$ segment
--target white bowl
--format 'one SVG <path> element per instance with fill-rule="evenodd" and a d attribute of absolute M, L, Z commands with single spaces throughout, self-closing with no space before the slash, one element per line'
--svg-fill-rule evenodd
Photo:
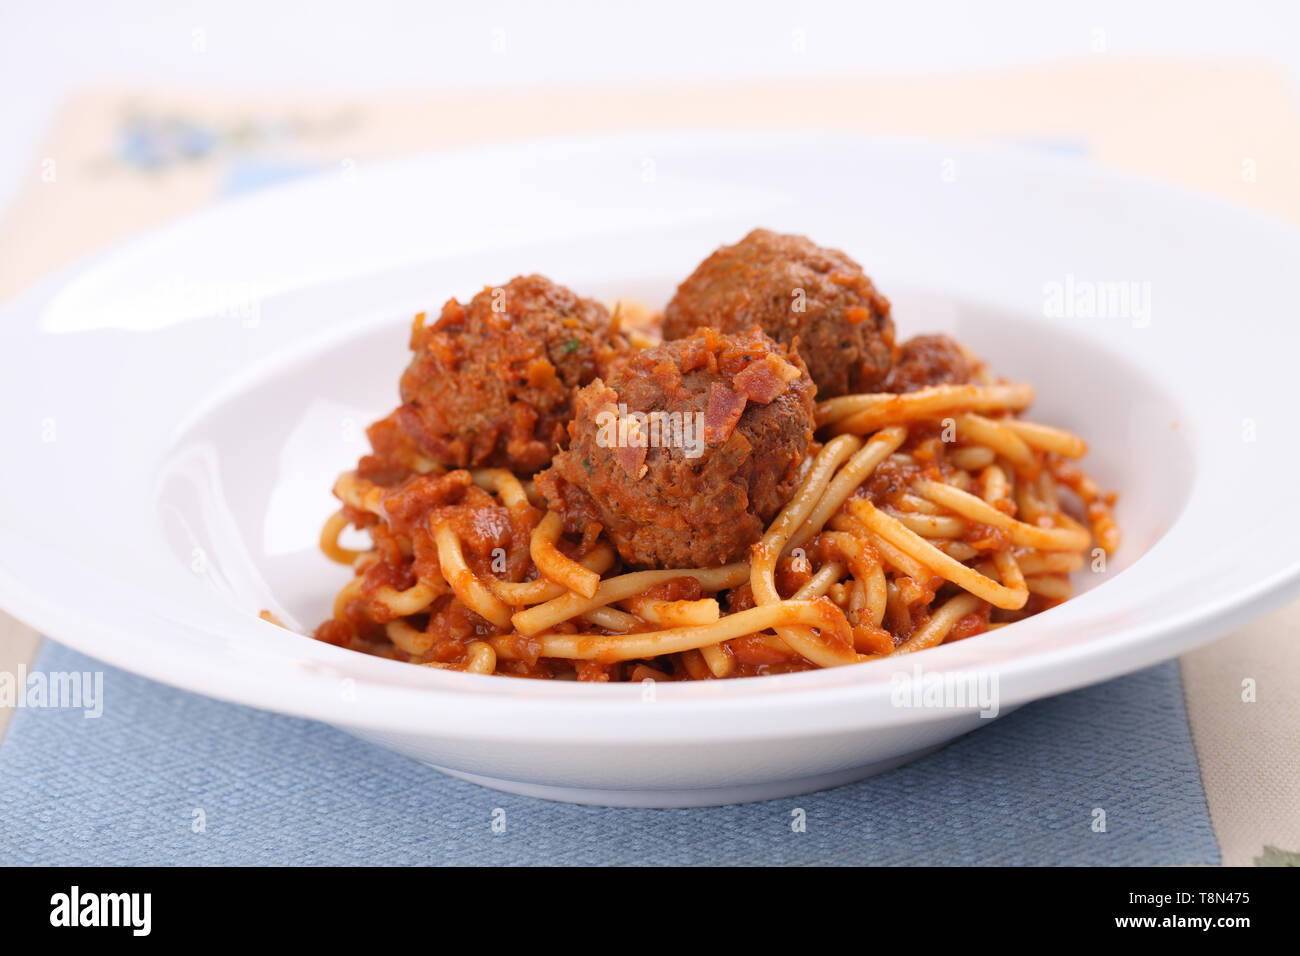
<path fill-rule="evenodd" d="M 26 292 L 0 315 L 0 418 L 8 452 L 0 476 L 0 604 L 48 635 L 110 663 L 210 696 L 326 721 L 461 777 L 523 794 L 612 805 L 679 806 L 766 798 L 826 787 L 894 766 L 981 725 L 979 706 L 901 707 L 896 674 L 995 677 L 999 711 L 1161 661 L 1269 610 L 1297 591 L 1297 447 L 1289 423 L 1300 347 L 1288 280 L 1300 256 L 1300 232 L 1244 210 L 1071 160 L 848 136 L 688 133 L 570 139 L 451 152 L 291 185 L 220 206 L 106 253 Z M 801 233 L 850 252 L 893 300 L 900 335 L 947 330 L 985 355 L 997 372 L 1038 386 L 1033 419 L 1075 429 L 1093 446 L 1086 465 L 1104 486 L 1118 490 L 1125 543 L 1104 574 L 1081 572 L 1076 599 L 1025 622 L 906 659 L 769 678 L 640 687 L 515 680 L 437 671 L 358 655 L 260 622 L 262 607 L 305 629 L 327 616 L 333 594 L 350 574 L 318 555 L 315 543 L 335 474 L 355 463 L 366 423 L 393 407 L 411 313 L 534 270 L 592 296 L 660 303 L 705 254 L 756 225 Z M 1130 283 L 1137 296 L 1108 316 L 1056 308 L 1060 298 Z"/>

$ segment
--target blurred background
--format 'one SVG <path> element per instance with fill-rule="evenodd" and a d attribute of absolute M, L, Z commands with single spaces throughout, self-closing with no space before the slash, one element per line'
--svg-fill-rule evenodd
<path fill-rule="evenodd" d="M 0 9 L 0 299 L 74 256 L 212 200 L 323 168 L 443 146 L 585 129 L 680 126 L 834 126 L 1055 148 L 1195 186 L 1292 218 L 1300 217 L 1295 96 L 1300 67 L 1300 5 L 1283 2 L 1187 3 L 854 3 L 798 2 L 523 3 L 315 2 L 7 2 Z"/>

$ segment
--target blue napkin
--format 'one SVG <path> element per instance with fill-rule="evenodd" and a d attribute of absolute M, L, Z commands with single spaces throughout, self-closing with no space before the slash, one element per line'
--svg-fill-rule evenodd
<path fill-rule="evenodd" d="M 1177 663 L 1169 662 L 1124 678 L 1026 706 L 920 761 L 875 778 L 821 793 L 741 806 L 680 810 L 624 810 L 564 805 L 501 793 L 464 783 L 318 723 L 222 703 L 133 676 L 47 640 L 32 671 L 103 671 L 103 715 L 91 720 L 75 709 L 19 709 L 0 747 L 0 864 L 938 864 L 1211 864 L 1220 862 L 1184 709 Z M 1095 807 L 1105 811 L 1106 832 L 1094 832 Z M 796 808 L 806 811 L 805 832 L 792 828 Z"/>

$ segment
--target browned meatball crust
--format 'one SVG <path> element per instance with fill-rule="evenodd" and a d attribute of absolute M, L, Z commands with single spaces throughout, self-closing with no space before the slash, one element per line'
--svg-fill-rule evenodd
<path fill-rule="evenodd" d="M 702 326 L 733 333 L 758 325 L 777 342 L 796 346 L 817 386 L 818 398 L 878 390 L 894 357 L 894 329 L 889 305 L 857 263 L 840 251 L 817 246 L 806 238 L 756 229 L 735 245 L 721 247 L 711 255 L 682 283 L 664 311 L 663 330 L 666 340 L 679 338 Z"/>
<path fill-rule="evenodd" d="M 466 305 L 450 299 L 434 324 L 414 327 L 410 344 L 415 355 L 401 378 L 400 392 L 403 404 L 391 417 L 413 445 L 434 461 L 449 467 L 502 466 L 527 474 L 546 466 L 563 439 L 576 390 L 606 372 L 631 350 L 624 337 L 611 329 L 609 312 L 597 302 L 583 298 L 539 275 L 514 278 L 504 286 L 485 288 Z"/>
<path fill-rule="evenodd" d="M 898 360 L 883 383 L 883 392 L 910 392 L 927 387 L 946 384 L 968 384 L 976 381 L 983 366 L 954 340 L 941 334 L 915 336 L 900 346 Z"/>
<path fill-rule="evenodd" d="M 658 567 L 718 566 L 743 557 L 794 492 L 813 434 L 814 386 L 800 357 L 756 329 L 729 336 L 709 328 L 638 353 L 603 380 L 594 382 L 578 392 L 568 448 L 557 455 L 551 468 L 538 476 L 536 485 L 572 533 L 590 532 L 591 523 L 601 524 L 625 561 L 635 565 Z M 687 413 L 679 435 L 662 413 Z M 641 445 L 630 437 L 643 434 Z"/>

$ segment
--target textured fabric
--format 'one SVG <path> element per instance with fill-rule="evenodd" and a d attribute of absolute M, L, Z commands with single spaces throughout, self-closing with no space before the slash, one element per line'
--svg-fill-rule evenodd
<path fill-rule="evenodd" d="M 1172 662 L 1108 683 L 1026 706 L 912 765 L 862 782 L 817 794 L 739 806 L 683 810 L 623 810 L 563 805 L 500 793 L 461 782 L 326 726 L 214 701 L 114 670 L 48 640 L 33 669 L 47 672 L 104 670 L 104 715 L 91 721 L 74 709 L 19 709 L 0 751 L 0 864 L 952 864 L 1170 864 L 1219 862 L 1184 712 L 1177 665 Z M 1094 808 L 1105 809 L 1107 832 L 1093 832 Z M 806 832 L 794 832 L 792 810 L 806 812 Z M 505 832 L 493 833 L 496 810 L 504 810 Z M 204 830 L 195 833 L 196 810 L 202 810 Z"/>
<path fill-rule="evenodd" d="M 1293 636 L 1300 632 L 1300 603 L 1294 603 L 1240 629 L 1228 638 L 1187 654 L 1180 660 L 1189 719 L 1212 819 L 1225 865 L 1250 865 L 1279 854 L 1300 866 L 1300 645 Z"/>

